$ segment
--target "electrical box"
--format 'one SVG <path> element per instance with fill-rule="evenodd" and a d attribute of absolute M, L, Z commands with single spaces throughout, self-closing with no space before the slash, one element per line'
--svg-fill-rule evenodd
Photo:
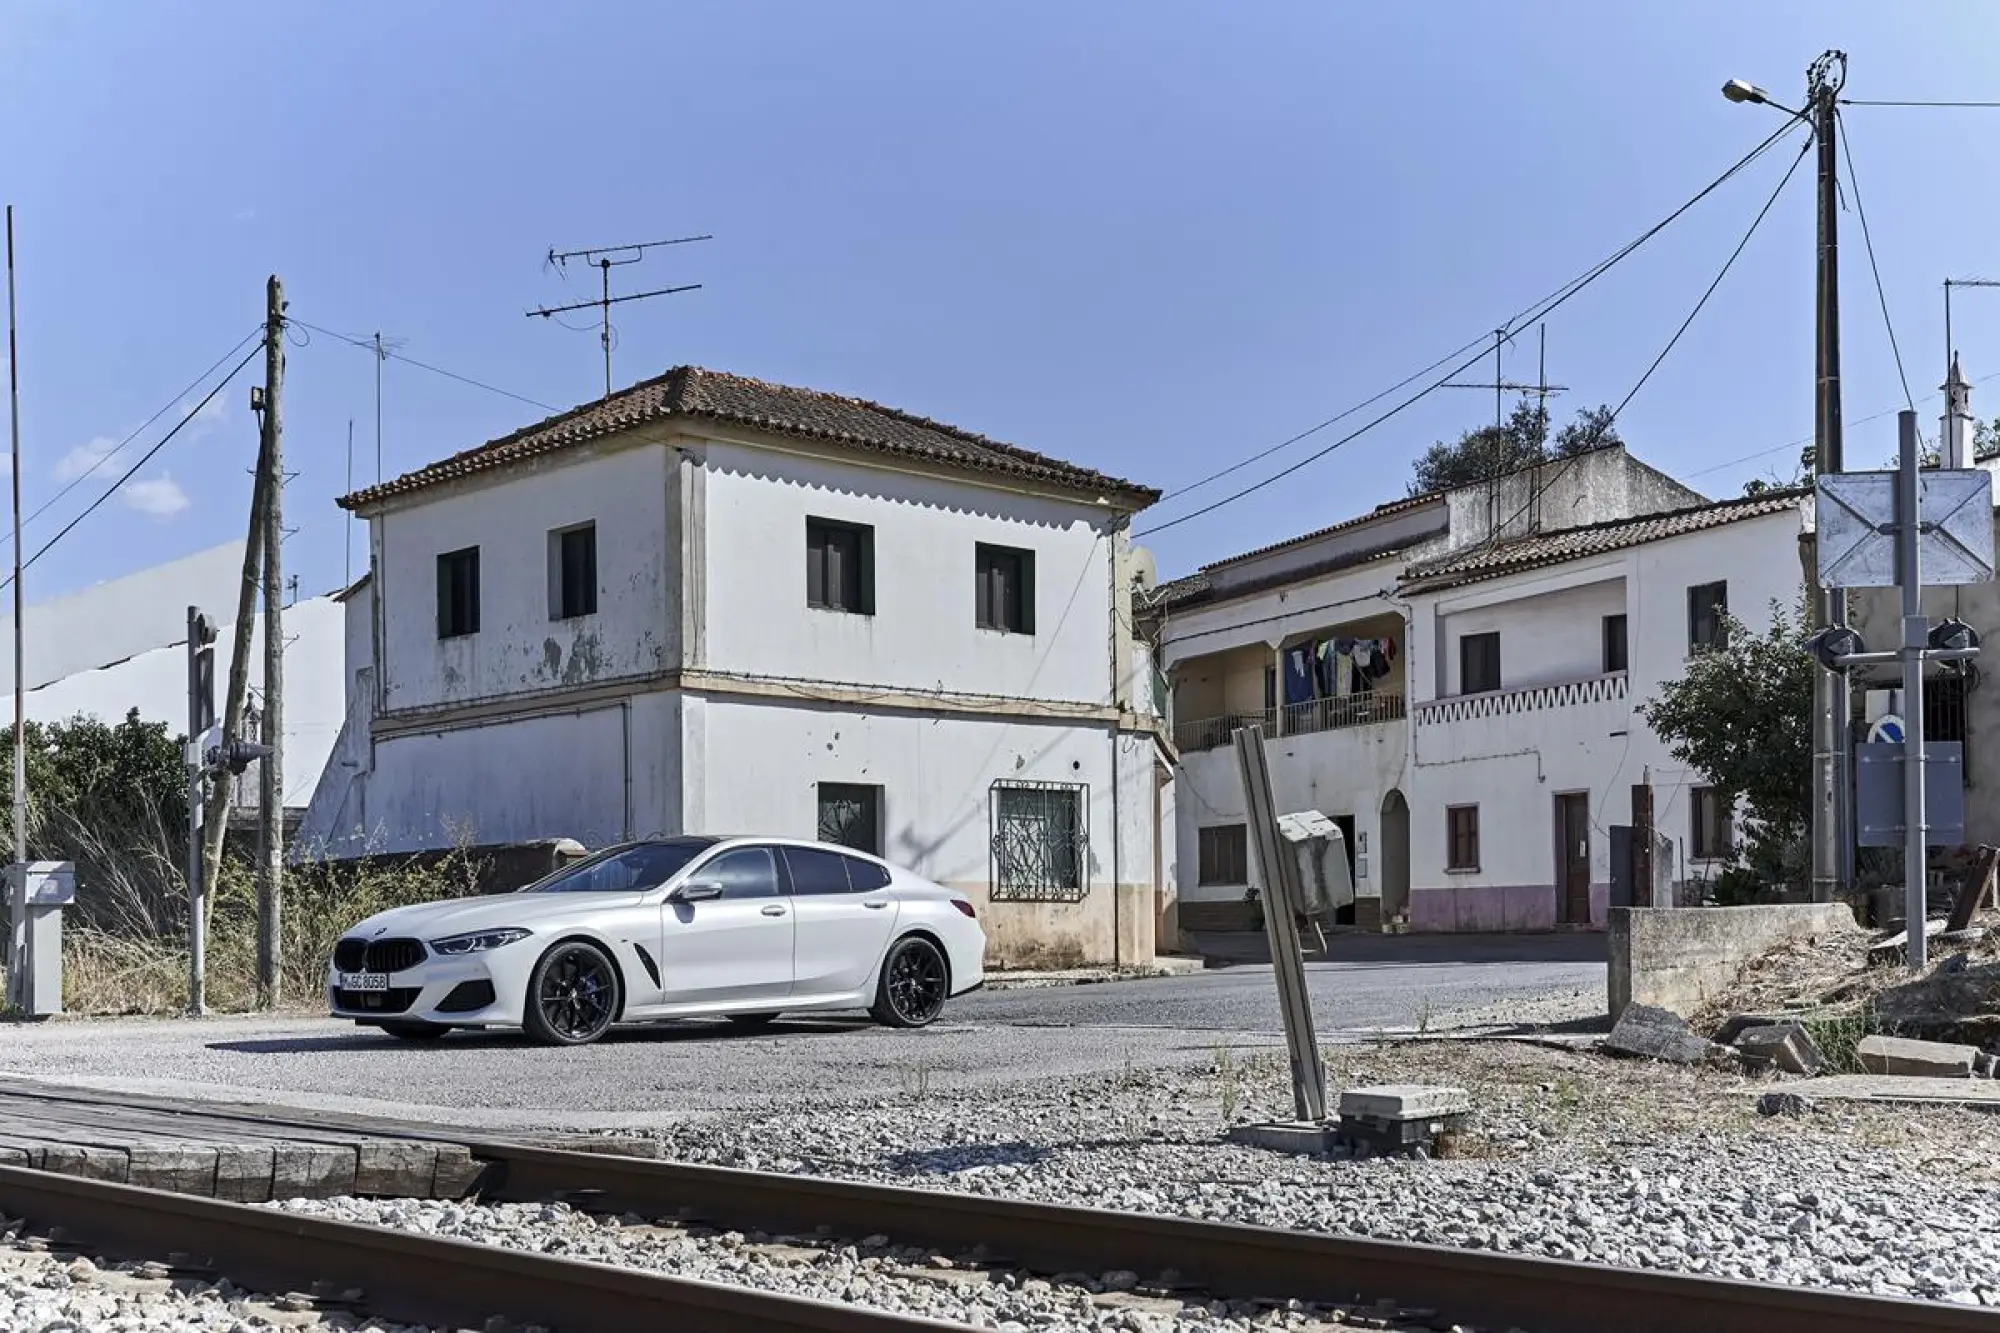
<path fill-rule="evenodd" d="M 1277 822 L 1280 834 L 1296 856 L 1302 901 L 1296 909 L 1309 916 L 1331 916 L 1337 909 L 1354 902 L 1355 894 L 1344 835 L 1336 822 L 1317 810 L 1278 815 Z"/>
<path fill-rule="evenodd" d="M 62 908 L 75 902 L 75 863 L 43 861 L 24 864 L 16 863 L 9 867 L 9 895 L 23 906 L 26 916 L 26 952 L 22 963 L 23 981 L 16 991 L 16 1002 L 28 1017 L 44 1017 L 62 1013 Z"/>

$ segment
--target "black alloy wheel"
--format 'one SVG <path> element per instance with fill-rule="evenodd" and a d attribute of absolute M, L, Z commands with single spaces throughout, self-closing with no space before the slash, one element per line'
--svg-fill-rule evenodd
<path fill-rule="evenodd" d="M 910 936 L 896 942 L 886 958 L 871 1014 L 879 1023 L 898 1028 L 920 1028 L 934 1021 L 943 1010 L 949 988 L 948 969 L 944 956 L 935 944 L 921 936 Z"/>
<path fill-rule="evenodd" d="M 613 1025 L 620 1009 L 620 981 L 611 959 L 598 947 L 579 940 L 556 945 L 539 961 L 530 978 L 524 1024 L 528 1035 L 541 1044 L 569 1046 L 582 1045 L 596 1040 Z"/>

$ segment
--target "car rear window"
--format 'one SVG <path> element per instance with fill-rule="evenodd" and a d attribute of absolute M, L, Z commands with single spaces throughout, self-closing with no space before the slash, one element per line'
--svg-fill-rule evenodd
<path fill-rule="evenodd" d="M 793 892 L 799 896 L 843 894 L 850 892 L 849 873 L 843 864 L 850 859 L 833 852 L 797 847 L 784 847 L 783 852 L 792 880 Z"/>
<path fill-rule="evenodd" d="M 853 892 L 867 892 L 886 888 L 891 882 L 890 874 L 885 868 L 875 863 L 848 856 L 838 857 L 846 863 L 847 877 Z"/>

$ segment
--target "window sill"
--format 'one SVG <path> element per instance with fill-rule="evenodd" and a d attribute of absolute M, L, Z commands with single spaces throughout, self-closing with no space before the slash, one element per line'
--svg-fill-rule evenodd
<path fill-rule="evenodd" d="M 998 637 L 1011 638 L 1032 639 L 1034 635 L 1033 631 L 1015 630 L 985 625 L 976 625 L 977 632 Z"/>
<path fill-rule="evenodd" d="M 566 615 L 557 614 L 550 617 L 550 624 L 565 624 L 577 621 L 593 619 L 599 614 L 596 610 Z"/>
<path fill-rule="evenodd" d="M 807 607 L 808 611 L 825 614 L 864 619 L 872 619 L 874 612 L 824 604 L 808 602 Z"/>
<path fill-rule="evenodd" d="M 1448 875 L 1475 875 L 1481 873 L 1481 868 L 1477 866 L 1469 867 L 1447 867 L 1444 873 Z"/>

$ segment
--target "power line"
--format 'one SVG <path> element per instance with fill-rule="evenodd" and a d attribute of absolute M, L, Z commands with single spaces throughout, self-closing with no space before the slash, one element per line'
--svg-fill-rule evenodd
<path fill-rule="evenodd" d="M 1548 297 L 1514 316 L 1507 328 L 1546 317 L 1585 289 L 1694 206 L 1765 153 L 1796 126 L 1797 122 L 1787 122 L 1695 195 L 1641 235 Z M 1149 536 L 1206 515 L 1257 492 L 1319 460 L 1407 409 L 1485 357 L 1484 345 L 1486 334 L 1478 340 L 1482 350 L 1470 359 L 1456 365 L 1442 377 L 1350 433 L 1264 479 L 1208 505 L 1133 533 L 1134 538 Z"/>
<path fill-rule="evenodd" d="M 1664 347 L 1603 424 L 1607 430 L 1650 379 L 1692 325 L 1748 245 L 1796 173 L 1813 145 L 1808 141 L 1764 204 L 1715 277 Z M 1543 485 L 1532 487 L 1527 499 L 1519 509 L 1489 535 L 1489 542 L 1495 542 L 1555 484 L 1575 462 L 1579 454 L 1566 458 Z"/>
<path fill-rule="evenodd" d="M 1839 136 L 1848 169 L 1848 181 L 1854 196 L 1856 212 L 1861 226 L 1864 242 L 1890 345 L 1909 410 L 1914 412 L 1915 406 L 1886 299 L 1886 293 L 1878 266 L 1852 155 L 1850 135 L 1843 133 Z"/>
<path fill-rule="evenodd" d="M 288 316 L 287 322 L 370 352 L 370 354 L 397 360 L 437 375 L 553 413 L 566 410 L 514 392 L 422 361 L 386 347 L 379 351 L 374 340 L 353 337 Z"/>
<path fill-rule="evenodd" d="M 55 545 L 114 494 L 181 432 L 245 367 L 265 350 L 261 341 L 219 382 L 164 436 L 115 482 L 38 549 L 22 566 L 23 571 L 34 564 Z M 13 575 L 0 582 L 0 589 L 14 583 Z"/>
<path fill-rule="evenodd" d="M 1987 109 L 2000 108 L 2000 101 L 1921 100 L 1855 99 L 1841 98 L 1838 104 L 1849 106 L 1900 108 L 1950 108 Z"/>
<path fill-rule="evenodd" d="M 1602 274 L 1766 152 L 1793 127 L 1788 123 L 1780 128 L 1697 195 L 1652 228 L 1605 259 L 1512 316 L 1501 328 L 1503 334 L 1530 322 L 1539 310 L 1543 315 Z M 1160 501 L 1170 500 L 1232 474 L 1304 440 L 1384 399 L 1475 347 L 1483 348 L 1492 332 L 1485 331 L 1435 361 L 1367 399 L 1311 427 L 1208 476 L 1165 492 Z"/>
<path fill-rule="evenodd" d="M 247 342 L 262 335 L 264 327 L 260 324 L 207 368 L 186 387 L 165 403 L 137 428 L 110 450 L 91 462 L 89 467 L 28 516 L 26 523 L 31 524 L 114 458 L 186 396 L 194 391 L 232 355 L 241 350 Z"/>

